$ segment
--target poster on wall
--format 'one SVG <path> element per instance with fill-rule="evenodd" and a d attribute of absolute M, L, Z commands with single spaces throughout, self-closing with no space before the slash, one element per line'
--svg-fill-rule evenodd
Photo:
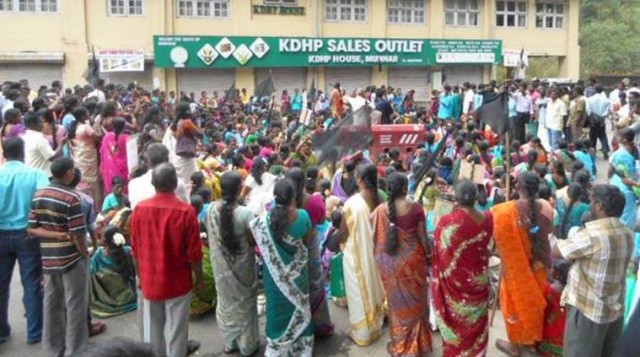
<path fill-rule="evenodd" d="M 96 56 L 99 62 L 99 66 L 100 72 L 106 73 L 111 72 L 144 72 L 144 49 L 102 49 L 97 51 Z"/>

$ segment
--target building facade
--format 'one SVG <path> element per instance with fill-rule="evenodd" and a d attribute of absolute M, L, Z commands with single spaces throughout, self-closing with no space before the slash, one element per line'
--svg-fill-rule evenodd
<path fill-rule="evenodd" d="M 419 101 L 425 101 L 431 89 L 439 88 L 443 81 L 453 84 L 486 82 L 495 75 L 496 66 L 504 63 L 501 51 L 517 53 L 524 49 L 529 57 L 541 56 L 558 58 L 561 77 L 578 78 L 580 57 L 578 40 L 579 0 L 0 0 L 0 22 L 5 30 L 0 33 L 0 81 L 28 78 L 33 88 L 60 78 L 66 87 L 85 83 L 83 76 L 92 57 L 92 48 L 101 57 L 105 51 L 144 53 L 143 65 L 121 71 L 105 71 L 100 75 L 108 81 L 123 83 L 136 81 L 147 87 L 190 92 L 226 90 L 233 82 L 237 88 L 246 88 L 250 93 L 263 78 L 272 75 L 277 90 L 314 87 L 324 90 L 339 81 L 346 90 L 386 84 L 406 90 L 415 89 Z M 263 40 L 270 50 L 263 59 L 251 46 Z M 291 40 L 305 39 L 322 46 L 296 48 Z M 197 47 L 177 45 L 176 41 L 203 41 Z M 163 45 L 187 49 L 160 54 Z M 224 38 L 236 52 L 225 54 Z M 181 55 L 191 58 L 179 63 Z M 465 46 L 475 48 L 466 52 Z"/>

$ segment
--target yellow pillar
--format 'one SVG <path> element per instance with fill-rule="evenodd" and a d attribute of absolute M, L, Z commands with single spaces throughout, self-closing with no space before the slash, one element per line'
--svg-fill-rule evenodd
<path fill-rule="evenodd" d="M 255 85 L 254 69 L 250 68 L 238 67 L 236 70 L 236 89 L 246 88 L 248 93 L 253 93 Z"/>
<path fill-rule="evenodd" d="M 317 67 L 315 68 L 316 72 L 316 88 L 323 91 L 324 93 L 326 90 L 325 69 L 325 67 Z"/>
<path fill-rule="evenodd" d="M 579 29 L 579 20 L 580 16 L 579 9 L 579 1 L 575 0 L 569 1 L 568 11 L 565 11 L 565 25 L 567 30 L 566 43 L 566 56 L 559 58 L 559 75 L 562 77 L 567 77 L 576 80 L 580 78 L 580 47 L 578 43 Z"/>
<path fill-rule="evenodd" d="M 372 84 L 378 87 L 382 85 L 387 85 L 388 79 L 388 67 L 386 66 L 379 66 L 375 65 L 377 66 L 373 66 L 372 73 Z"/>

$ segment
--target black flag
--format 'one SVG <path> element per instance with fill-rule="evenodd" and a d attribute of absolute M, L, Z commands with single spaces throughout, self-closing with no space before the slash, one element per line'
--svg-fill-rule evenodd
<path fill-rule="evenodd" d="M 348 115 L 335 125 L 332 126 L 321 134 L 315 137 L 313 141 L 313 150 L 319 152 L 318 164 L 325 162 L 336 162 L 346 154 L 369 148 L 373 138 L 370 118 L 372 110 L 367 105 Z"/>
<path fill-rule="evenodd" d="M 228 99 L 229 100 L 235 100 L 235 98 L 233 98 L 234 93 L 236 90 L 236 84 L 235 80 L 234 80 L 229 88 L 225 93 L 223 104 L 226 105 Z"/>
<path fill-rule="evenodd" d="M 314 100 L 316 96 L 315 77 L 311 83 L 310 87 L 307 93 L 307 97 L 308 103 L 313 103 Z"/>
<path fill-rule="evenodd" d="M 271 74 L 267 77 L 267 78 L 260 82 L 258 85 L 255 89 L 254 94 L 255 97 L 260 100 L 264 97 L 270 97 L 272 93 L 276 91 L 274 84 L 273 78 Z"/>
<path fill-rule="evenodd" d="M 96 57 L 94 48 L 92 46 L 92 58 L 86 71 L 84 72 L 83 76 L 88 83 L 92 85 L 95 85 L 96 81 L 100 79 L 99 74 L 100 69 L 99 68 L 99 63 Z"/>
<path fill-rule="evenodd" d="M 508 115 L 509 94 L 505 87 L 499 94 L 489 94 L 484 96 L 483 103 L 475 112 L 478 121 L 491 126 L 492 130 L 497 134 L 502 135 L 508 130 L 510 126 Z"/>

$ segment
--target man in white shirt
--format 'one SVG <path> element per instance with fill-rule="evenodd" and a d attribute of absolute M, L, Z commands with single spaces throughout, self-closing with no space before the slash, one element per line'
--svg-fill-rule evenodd
<path fill-rule="evenodd" d="M 625 92 L 625 84 L 622 82 L 620 82 L 617 87 L 617 88 L 610 92 L 609 96 L 609 100 L 612 105 L 616 104 L 616 103 L 620 104 L 620 93 L 621 91 Z"/>
<path fill-rule="evenodd" d="M 357 90 L 354 94 L 346 99 L 348 104 L 351 106 L 353 112 L 355 112 L 366 105 L 367 105 L 367 101 L 364 97 L 364 91 L 362 90 Z"/>
<path fill-rule="evenodd" d="M 464 94 L 463 103 L 463 114 L 467 115 L 475 110 L 475 108 L 473 108 L 474 98 L 475 93 L 471 87 L 471 85 L 468 81 L 463 84 L 464 91 L 465 90 Z"/>
<path fill-rule="evenodd" d="M 162 144 L 156 143 L 151 145 L 146 149 L 145 154 L 147 158 L 148 169 L 147 173 L 130 181 L 128 185 L 129 199 L 131 205 L 131 209 L 134 209 L 137 204 L 142 201 L 150 198 L 154 196 L 156 192 L 154 187 L 151 181 L 153 168 L 160 164 L 169 162 L 169 150 Z M 179 199 L 186 203 L 190 203 L 188 191 L 184 183 L 179 179 L 175 192 Z"/>
<path fill-rule="evenodd" d="M 103 91 L 105 83 L 104 79 L 100 79 L 96 81 L 96 88 L 87 95 L 87 99 L 94 97 L 96 97 L 98 102 L 98 103 L 102 103 L 106 102 L 106 96 L 104 91 Z"/>
<path fill-rule="evenodd" d="M 550 147 L 556 150 L 558 141 L 562 138 L 564 125 L 563 118 L 567 112 L 565 103 L 559 98 L 557 89 L 551 89 L 551 101 L 547 105 L 545 123 L 545 125 L 549 133 Z"/>
<path fill-rule="evenodd" d="M 61 154 L 66 140 L 61 143 L 56 151 L 53 150 L 49 142 L 41 131 L 42 129 L 42 116 L 34 112 L 30 112 L 26 114 L 24 119 L 26 130 L 22 137 L 25 144 L 25 165 L 41 170 L 49 177 L 51 176 L 50 167 L 53 160 Z"/>

